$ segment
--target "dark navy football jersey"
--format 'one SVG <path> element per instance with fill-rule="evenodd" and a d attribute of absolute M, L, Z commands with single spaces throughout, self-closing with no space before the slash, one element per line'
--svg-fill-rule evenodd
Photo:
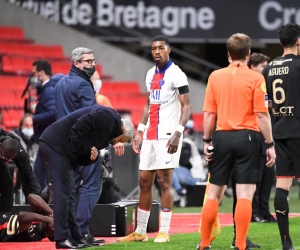
<path fill-rule="evenodd" d="M 34 222 L 29 224 L 26 228 L 21 231 L 20 231 L 19 227 L 19 223 L 18 219 L 19 213 L 0 213 L 0 242 L 22 242 L 41 241 L 45 236 L 41 229 L 41 226 L 39 222 Z"/>
<path fill-rule="evenodd" d="M 273 138 L 277 139 L 300 138 L 300 66 L 300 57 L 292 54 L 289 54 L 284 56 L 278 57 L 272 61 L 264 68 L 263 73 L 266 83 L 268 99 L 272 101 L 272 108 L 270 113 L 272 122 Z"/>

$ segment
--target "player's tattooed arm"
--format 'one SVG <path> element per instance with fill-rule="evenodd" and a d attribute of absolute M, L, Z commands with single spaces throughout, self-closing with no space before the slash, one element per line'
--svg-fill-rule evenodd
<path fill-rule="evenodd" d="M 185 127 L 188 120 L 189 120 L 191 113 L 191 107 L 190 102 L 189 93 L 184 93 L 186 94 L 180 94 L 179 97 L 179 102 L 180 100 L 182 111 L 181 109 L 181 114 L 179 122 L 179 124 Z M 178 147 L 180 138 L 182 134 L 180 131 L 176 130 L 174 134 L 169 140 L 167 144 L 169 154 L 173 154 L 173 153 L 177 152 Z"/>
<path fill-rule="evenodd" d="M 181 115 L 180 119 L 179 124 L 185 127 L 187 122 L 190 118 L 191 113 L 191 109 L 190 98 L 189 93 L 187 93 L 179 95 L 179 100 L 181 104 L 182 109 L 181 111 Z"/>
<path fill-rule="evenodd" d="M 144 107 L 142 118 L 140 123 L 144 124 L 145 125 L 146 125 L 149 117 L 149 113 L 150 99 L 150 92 L 148 96 L 147 102 Z"/>

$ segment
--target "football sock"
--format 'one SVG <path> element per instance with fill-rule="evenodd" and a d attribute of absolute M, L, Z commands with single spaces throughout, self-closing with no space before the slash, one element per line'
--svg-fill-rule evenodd
<path fill-rule="evenodd" d="M 169 233 L 170 225 L 172 214 L 172 210 L 166 209 L 168 208 L 164 208 L 161 210 L 160 217 L 160 230 L 158 231 L 163 232 L 167 234 Z"/>
<path fill-rule="evenodd" d="M 288 219 L 289 211 L 289 207 L 287 199 L 289 192 L 289 191 L 280 188 L 276 188 L 275 196 L 274 201 L 274 206 L 276 214 L 277 220 L 277 222 L 279 229 L 282 243 L 283 245 L 286 241 L 291 242 L 291 241 L 289 233 L 289 217 Z"/>
<path fill-rule="evenodd" d="M 236 239 L 235 246 L 241 250 L 247 249 L 246 248 L 246 239 L 251 220 L 252 212 L 252 203 L 250 200 L 246 199 L 237 199 L 237 203 L 235 211 L 235 215 L 234 218 L 236 226 Z"/>
<path fill-rule="evenodd" d="M 146 210 L 138 206 L 137 213 L 137 227 L 135 231 L 137 233 L 141 235 L 145 235 L 147 231 L 147 227 L 148 221 L 150 214 L 150 210 Z"/>
<path fill-rule="evenodd" d="M 218 215 L 218 201 L 216 200 L 207 199 L 204 205 L 202 210 L 201 227 L 201 232 L 202 236 L 201 243 L 201 249 L 210 245 L 210 241 L 211 235 L 215 221 Z"/>

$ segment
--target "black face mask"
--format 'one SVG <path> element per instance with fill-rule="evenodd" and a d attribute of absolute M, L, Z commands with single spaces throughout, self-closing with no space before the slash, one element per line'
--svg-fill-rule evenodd
<path fill-rule="evenodd" d="M 90 67 L 92 68 L 88 68 L 84 67 L 82 71 L 90 78 L 92 77 L 95 72 L 96 71 L 95 66 Z"/>

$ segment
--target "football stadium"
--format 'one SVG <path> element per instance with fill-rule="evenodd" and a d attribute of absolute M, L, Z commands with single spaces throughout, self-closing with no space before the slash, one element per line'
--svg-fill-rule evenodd
<path fill-rule="evenodd" d="M 233 249 L 300 250 L 300 4 L 298 0 L 258 0 L 248 1 L 226 0 L 164 0 L 0 0 L 1 11 L 0 18 L 0 250 L 105 249 L 147 249 L 182 250 Z"/>

